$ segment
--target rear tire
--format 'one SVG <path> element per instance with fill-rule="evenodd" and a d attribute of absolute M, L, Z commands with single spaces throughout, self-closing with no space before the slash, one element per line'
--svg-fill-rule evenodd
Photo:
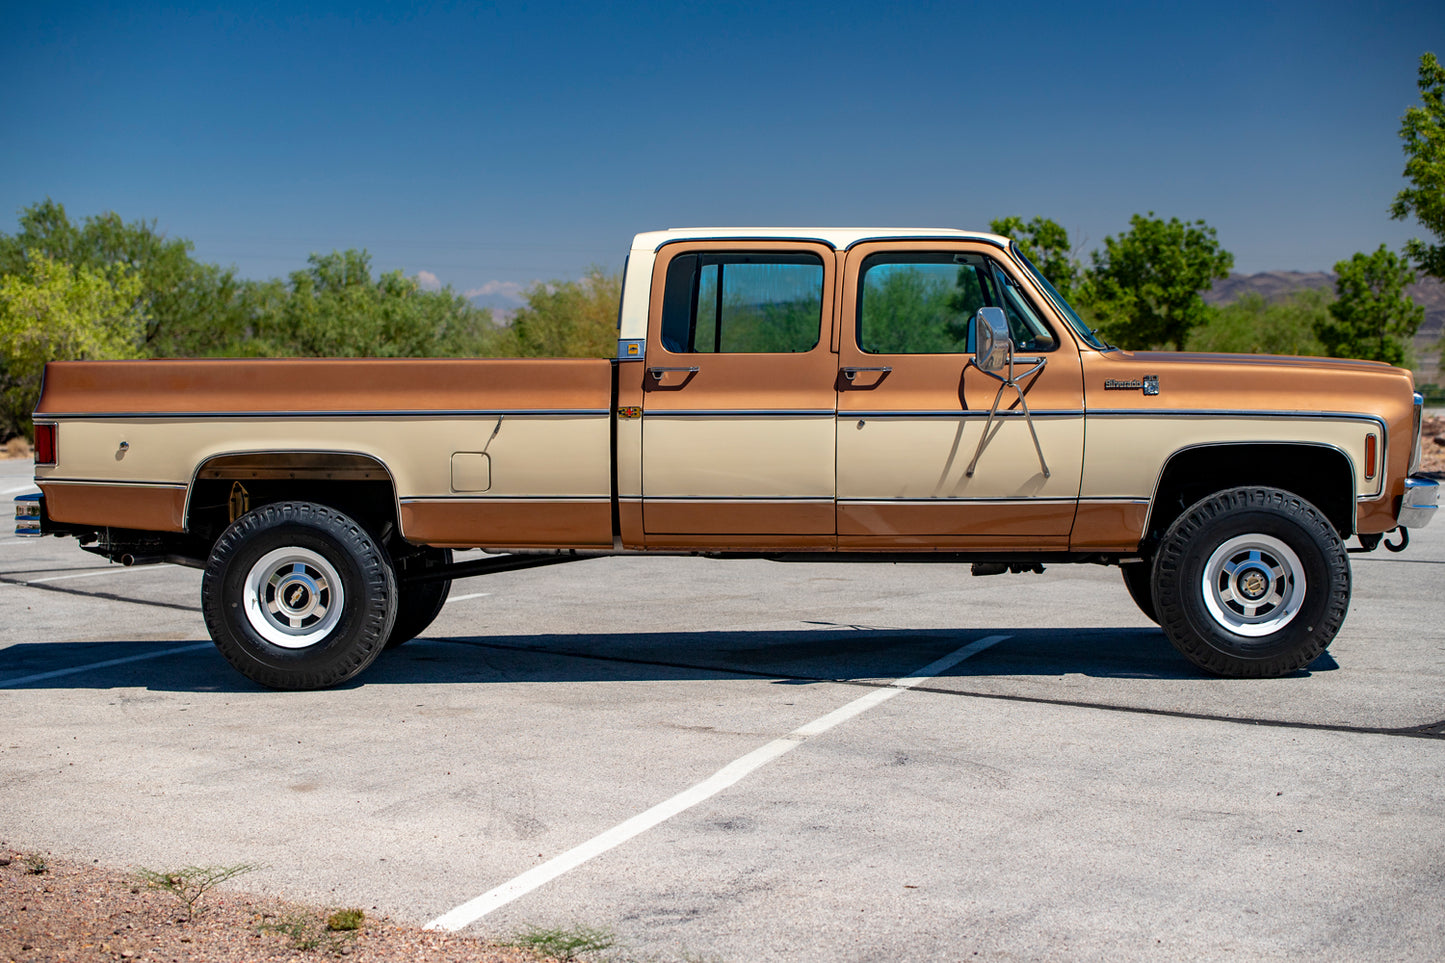
<path fill-rule="evenodd" d="M 1348 607 L 1352 579 L 1343 541 L 1328 520 L 1309 501 L 1277 488 L 1250 487 L 1225 490 L 1194 504 L 1167 530 L 1156 557 L 1152 585 L 1161 625 L 1173 645 L 1195 665 L 1215 675 L 1237 678 L 1277 677 L 1302 669 L 1324 652 L 1341 627 Z"/>
<path fill-rule="evenodd" d="M 394 623 L 398 602 L 397 584 L 389 558 L 363 526 L 339 511 L 309 502 L 279 502 L 263 506 L 238 518 L 216 541 L 202 580 L 202 608 L 209 632 L 221 654 L 245 676 L 266 687 L 287 690 L 319 689 L 337 685 L 360 673 L 379 655 Z"/>
<path fill-rule="evenodd" d="M 404 581 L 405 576 L 452 563 L 453 558 L 451 549 L 426 548 L 397 562 L 400 597 L 395 622 L 384 648 L 390 650 L 418 636 L 430 626 L 444 606 L 452 583 L 450 579 L 409 584 Z"/>

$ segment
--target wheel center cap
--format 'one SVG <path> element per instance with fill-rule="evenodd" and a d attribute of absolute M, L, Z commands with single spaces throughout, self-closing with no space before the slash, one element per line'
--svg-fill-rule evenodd
<path fill-rule="evenodd" d="M 1239 578 L 1238 585 L 1241 595 L 1252 601 L 1262 598 L 1268 591 L 1271 582 L 1263 573 L 1257 570 L 1249 570 Z"/>
<path fill-rule="evenodd" d="M 316 596 L 314 588 L 305 578 L 293 577 L 282 582 L 277 591 L 277 598 L 282 609 L 294 615 L 304 615 L 314 608 Z"/>

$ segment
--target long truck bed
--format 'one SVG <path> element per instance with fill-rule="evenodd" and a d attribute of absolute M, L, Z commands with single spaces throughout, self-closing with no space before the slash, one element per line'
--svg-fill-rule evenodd
<path fill-rule="evenodd" d="M 60 424 L 56 465 L 36 469 L 49 517 L 57 522 L 114 526 L 119 518 L 137 530 L 185 532 L 193 521 L 196 480 L 253 484 L 282 479 L 390 479 L 403 535 L 412 541 L 437 545 L 610 547 L 612 543 L 611 362 L 606 360 L 278 360 L 172 360 L 141 362 L 79 362 L 50 365 L 35 418 Z M 250 453 L 294 452 L 286 464 L 247 465 Z"/>

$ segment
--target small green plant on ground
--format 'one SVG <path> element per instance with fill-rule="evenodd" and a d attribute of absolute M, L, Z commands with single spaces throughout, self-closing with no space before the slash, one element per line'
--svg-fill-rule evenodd
<path fill-rule="evenodd" d="M 329 915 L 326 922 L 327 930 L 338 932 L 359 930 L 365 919 L 363 910 L 357 908 L 337 909 Z"/>
<path fill-rule="evenodd" d="M 342 955 L 360 934 L 360 929 L 364 921 L 364 912 L 358 909 L 344 909 L 332 912 L 324 921 L 304 912 L 292 913 L 280 917 L 273 922 L 263 922 L 257 927 L 260 931 L 279 934 L 287 938 L 292 949 L 300 951 L 323 951 L 332 955 Z"/>
<path fill-rule="evenodd" d="M 47 860 L 39 854 L 30 854 L 24 857 L 27 868 L 27 872 L 32 875 L 41 875 L 47 873 L 49 868 Z"/>
<path fill-rule="evenodd" d="M 282 917 L 274 922 L 264 922 L 257 927 L 261 932 L 275 933 L 287 937 L 293 949 L 304 951 L 316 950 L 321 944 L 325 934 L 322 928 L 303 915 L 295 914 Z"/>
<path fill-rule="evenodd" d="M 189 866 L 166 872 L 159 872 L 142 867 L 136 869 L 135 874 L 148 888 L 157 889 L 171 894 L 184 906 L 187 919 L 192 918 L 198 910 L 205 894 L 217 885 L 238 876 L 255 871 L 261 867 L 251 864 L 238 864 L 230 866 Z"/>
<path fill-rule="evenodd" d="M 542 956 L 552 957 L 565 962 L 582 959 L 585 955 L 597 953 L 615 946 L 617 942 L 615 935 L 609 930 L 578 925 L 567 927 L 540 927 L 530 924 L 526 929 L 505 941 L 505 945 L 528 949 Z"/>

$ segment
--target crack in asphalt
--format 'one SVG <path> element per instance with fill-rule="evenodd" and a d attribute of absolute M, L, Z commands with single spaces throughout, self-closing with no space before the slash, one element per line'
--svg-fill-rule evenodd
<path fill-rule="evenodd" d="M 0 584 L 5 584 L 77 596 L 81 596 L 162 608 L 199 613 L 203 610 L 198 606 L 192 606 L 155 600 L 145 600 L 113 593 L 75 589 L 50 583 L 37 583 L 10 577 L 0 576 Z"/>
<path fill-rule="evenodd" d="M 1023 695 L 984 692 L 919 685 L 912 690 L 940 695 L 1096 710 L 1101 711 L 1216 722 L 1262 727 L 1429 739 L 1445 739 L 1445 721 L 1414 727 L 1376 727 L 1225 715 Z M 440 641 L 477 647 L 591 660 L 771 679 L 795 683 L 826 683 L 874 689 L 891 687 L 892 681 L 885 682 L 788 674 L 731 667 L 602 655 L 558 649 L 542 649 L 454 637 L 431 637 L 429 641 Z"/>

